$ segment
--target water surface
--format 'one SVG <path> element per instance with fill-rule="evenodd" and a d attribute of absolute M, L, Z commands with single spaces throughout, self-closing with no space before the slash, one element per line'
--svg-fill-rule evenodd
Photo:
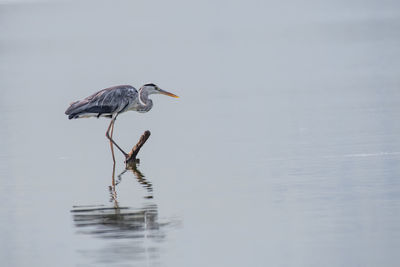
<path fill-rule="evenodd" d="M 395 1 L 291 1 L 283 3 L 276 1 L 205 1 L 194 3 L 181 1 L 155 2 L 109 1 L 0 2 L 0 174 L 1 180 L 0 257 L 6 266 L 398 266 L 400 245 L 400 89 L 400 57 L 399 48 L 400 5 Z M 152 135 L 139 154 L 141 161 L 135 171 L 125 169 L 122 156 L 118 154 L 115 169 L 116 185 L 112 183 L 113 165 L 105 132 L 109 122 L 105 119 L 85 119 L 69 121 L 63 114 L 69 103 L 103 88 L 118 84 L 131 84 L 137 87 L 151 81 L 181 97 L 177 99 L 154 95 L 154 108 L 146 115 L 132 112 L 121 115 L 116 122 L 114 137 L 128 151 L 146 129 L 151 130 Z"/>

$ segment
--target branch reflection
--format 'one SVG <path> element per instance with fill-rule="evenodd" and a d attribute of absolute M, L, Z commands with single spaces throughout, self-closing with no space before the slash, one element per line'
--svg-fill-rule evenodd
<path fill-rule="evenodd" d="M 151 182 L 146 179 L 144 174 L 138 169 L 139 160 L 137 160 L 137 161 L 126 166 L 125 170 L 118 175 L 118 178 L 115 184 L 116 185 L 117 185 L 121 182 L 122 178 L 122 176 L 127 172 L 131 170 L 134 175 L 139 183 L 146 189 L 148 193 L 144 198 L 151 199 L 153 198 L 153 187 Z"/>

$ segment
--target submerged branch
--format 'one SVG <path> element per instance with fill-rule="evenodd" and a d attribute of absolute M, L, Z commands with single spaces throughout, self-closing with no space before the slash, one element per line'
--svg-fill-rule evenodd
<path fill-rule="evenodd" d="M 149 130 L 146 130 L 142 135 L 137 143 L 128 154 L 126 157 L 125 164 L 126 162 L 126 166 L 130 166 L 131 165 L 136 164 L 136 157 L 139 152 L 141 148 L 150 136 L 150 134 L 151 134 Z"/>

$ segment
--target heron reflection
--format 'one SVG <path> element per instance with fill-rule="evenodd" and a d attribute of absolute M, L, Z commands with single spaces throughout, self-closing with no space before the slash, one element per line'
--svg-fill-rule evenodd
<path fill-rule="evenodd" d="M 158 217 L 158 209 L 156 204 L 149 203 L 139 208 L 121 207 L 108 207 L 104 205 L 98 206 L 80 206 L 76 207 L 72 210 L 74 223 L 78 234 L 82 234 L 105 240 L 102 242 L 95 242 L 102 245 L 79 248 L 78 252 L 87 259 L 95 262 L 95 266 L 106 264 L 106 266 L 114 266 L 114 264 L 130 264 L 133 262 L 147 264 L 153 263 L 157 265 L 161 254 L 160 246 L 165 239 L 165 233 L 164 226 L 168 225 L 168 222 L 160 223 Z"/>
<path fill-rule="evenodd" d="M 145 231 L 151 231 L 160 229 L 160 227 L 169 223 L 160 223 L 158 219 L 158 211 L 156 203 L 147 203 L 139 208 L 121 207 L 118 201 L 117 187 L 120 186 L 125 175 L 132 172 L 134 177 L 146 190 L 146 194 L 144 198 L 149 199 L 153 199 L 153 187 L 151 182 L 145 178 L 144 174 L 138 169 L 138 160 L 126 166 L 128 167 L 115 178 L 115 163 L 113 166 L 112 183 L 109 187 L 110 201 L 113 202 L 113 207 L 108 207 L 104 205 L 96 206 L 75 206 L 71 212 L 73 213 L 73 219 L 79 233 L 90 234 L 103 238 L 143 238 L 145 235 Z M 157 239 L 162 239 L 164 235 L 157 231 L 150 236 Z"/>

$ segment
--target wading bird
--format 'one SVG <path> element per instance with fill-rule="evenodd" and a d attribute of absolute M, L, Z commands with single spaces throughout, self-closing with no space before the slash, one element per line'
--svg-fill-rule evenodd
<path fill-rule="evenodd" d="M 110 141 L 113 160 L 115 162 L 113 143 L 127 158 L 127 155 L 116 143 L 112 138 L 114 127 L 114 123 L 118 115 L 121 113 L 132 110 L 142 113 L 148 112 L 152 108 L 153 104 L 152 100 L 148 98 L 150 94 L 162 94 L 176 98 L 179 96 L 163 90 L 153 83 L 149 83 L 142 86 L 138 91 L 133 87 L 129 85 L 119 85 L 101 90 L 82 100 L 71 103 L 69 107 L 65 112 L 69 119 L 73 119 L 91 117 L 104 117 L 111 118 L 111 121 L 106 132 L 106 136 Z"/>

